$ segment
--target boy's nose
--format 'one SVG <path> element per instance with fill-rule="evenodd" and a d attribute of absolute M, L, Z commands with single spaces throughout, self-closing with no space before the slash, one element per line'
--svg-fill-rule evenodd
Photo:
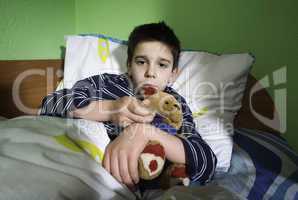
<path fill-rule="evenodd" d="M 148 78 L 156 78 L 156 74 L 155 70 L 153 66 L 149 66 L 146 71 L 145 73 L 145 77 Z"/>

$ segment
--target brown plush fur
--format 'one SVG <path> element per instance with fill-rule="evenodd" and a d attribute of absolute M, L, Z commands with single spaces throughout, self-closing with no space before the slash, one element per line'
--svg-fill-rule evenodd
<path fill-rule="evenodd" d="M 182 111 L 181 106 L 177 100 L 171 95 L 167 93 L 163 92 L 157 92 L 144 100 L 145 106 L 146 104 L 149 108 L 163 116 L 166 122 L 178 130 L 181 127 L 182 123 Z M 184 167 L 185 170 L 185 165 L 179 164 L 173 164 L 170 168 L 165 171 L 167 172 L 163 174 L 162 183 L 162 188 L 165 189 L 169 188 L 172 184 L 170 184 L 174 181 L 175 183 L 180 182 L 185 178 L 183 174 L 183 177 L 172 177 L 175 179 L 171 179 L 171 177 L 172 173 L 174 168 L 175 170 L 175 166 Z M 159 176 L 162 171 L 162 170 L 155 175 L 150 177 L 148 172 L 144 169 L 144 164 L 140 158 L 139 160 L 139 174 L 140 178 L 147 180 L 151 180 Z M 154 141 L 152 142 L 156 142 L 158 141 Z"/>

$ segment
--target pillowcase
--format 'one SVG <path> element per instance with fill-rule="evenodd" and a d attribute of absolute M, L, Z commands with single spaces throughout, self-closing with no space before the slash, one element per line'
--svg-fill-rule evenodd
<path fill-rule="evenodd" d="M 76 82 L 80 80 L 97 74 L 108 73 L 120 74 L 126 72 L 127 46 L 124 41 L 114 39 L 101 35 L 94 36 L 90 35 L 82 35 L 76 36 L 66 36 L 66 50 L 64 70 L 64 88 L 71 88 Z"/>
<path fill-rule="evenodd" d="M 229 54 L 217 55 L 205 52 L 187 51 L 183 51 L 180 57 L 179 66 L 181 70 L 173 86 L 186 100 L 193 113 L 194 122 L 196 123 L 196 128 L 202 137 L 209 145 L 217 156 L 218 162 L 216 170 L 225 172 L 229 169 L 233 145 L 232 135 L 234 131 L 233 126 L 234 116 L 241 107 L 241 103 L 246 84 L 247 77 L 252 63 L 254 59 L 249 53 L 235 54 Z"/>
<path fill-rule="evenodd" d="M 229 169 L 233 145 L 232 137 L 234 116 L 241 107 L 241 102 L 251 64 L 253 63 L 253 58 L 249 53 L 216 55 L 209 53 L 197 51 L 182 51 L 180 56 L 179 65 L 179 74 L 173 86 L 185 99 L 192 111 L 197 130 L 205 141 L 208 143 L 216 155 L 218 160 L 216 171 L 226 171 Z M 71 88 L 77 81 L 97 74 L 108 73 L 120 74 L 126 72 L 127 46 L 125 41 L 120 40 L 101 35 L 75 35 L 66 37 L 66 53 L 64 71 L 64 88 Z"/>
<path fill-rule="evenodd" d="M 66 136 L 70 139 L 77 145 L 92 157 L 96 162 L 101 163 L 102 163 L 103 158 L 105 150 L 110 141 L 109 137 L 103 123 L 102 122 L 98 122 L 82 119 L 75 119 L 73 120 L 68 122 L 71 126 L 77 130 L 78 131 L 66 131 Z"/>

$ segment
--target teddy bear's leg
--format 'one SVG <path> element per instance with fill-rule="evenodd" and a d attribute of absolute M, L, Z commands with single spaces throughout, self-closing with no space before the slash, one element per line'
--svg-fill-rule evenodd
<path fill-rule="evenodd" d="M 144 149 L 140 156 L 138 160 L 138 165 L 139 177 L 145 180 L 151 180 L 159 176 L 163 169 L 165 162 L 165 152 L 163 147 L 159 142 L 155 141 L 149 141 L 149 142 Z"/>
<path fill-rule="evenodd" d="M 190 180 L 186 172 L 186 166 L 183 164 L 179 164 L 173 163 L 175 164 L 171 164 L 166 170 L 162 177 L 161 181 L 162 189 L 167 189 L 175 185 L 182 184 L 185 186 L 189 186 L 190 182 Z"/>

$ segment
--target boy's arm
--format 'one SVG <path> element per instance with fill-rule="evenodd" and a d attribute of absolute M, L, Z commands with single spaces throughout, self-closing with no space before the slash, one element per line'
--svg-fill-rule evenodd
<path fill-rule="evenodd" d="M 208 182 L 212 179 L 215 172 L 216 164 L 217 164 L 217 160 L 216 156 L 210 147 L 202 138 L 195 128 L 195 124 L 193 120 L 192 113 L 186 102 L 184 98 L 181 97 L 180 101 L 182 106 L 183 116 L 183 122 L 182 126 L 179 130 L 179 134 L 185 150 L 186 160 L 186 165 L 188 174 L 192 182 L 197 181 L 203 184 Z"/>
<path fill-rule="evenodd" d="M 111 121 L 111 112 L 114 102 L 114 100 L 101 100 L 99 101 L 91 101 L 87 106 L 77 109 L 75 108 L 72 112 L 71 110 L 70 115 L 76 118 L 81 118 L 89 120 L 98 121 L 100 122 Z"/>
<path fill-rule="evenodd" d="M 53 93 L 45 97 L 42 104 L 41 115 L 82 118 L 90 120 L 103 122 L 106 121 L 111 121 L 122 126 L 126 126 L 134 122 L 148 122 L 152 121 L 153 115 L 150 111 L 140 104 L 140 102 L 134 97 L 130 96 L 129 90 L 125 90 L 125 83 L 115 79 L 111 78 L 109 74 L 96 75 L 77 82 L 72 89 L 64 89 Z"/>
<path fill-rule="evenodd" d="M 184 147 L 182 142 L 178 137 L 171 135 L 165 131 L 161 130 L 161 129 L 151 125 L 150 126 L 145 128 L 146 132 L 143 134 L 147 135 L 148 139 L 160 142 L 163 147 L 164 147 L 165 151 L 166 158 L 172 162 L 177 163 L 185 164 L 186 160 L 186 157 Z"/>
<path fill-rule="evenodd" d="M 215 155 L 211 149 L 205 141 L 199 136 L 194 133 L 190 134 L 185 137 L 173 136 L 162 130 L 151 125 L 151 131 L 146 131 L 147 133 L 150 132 L 150 134 L 148 134 L 149 140 L 159 141 L 164 148 L 165 152 L 166 158 L 172 162 L 177 163 L 186 164 L 186 169 L 190 179 L 193 182 L 197 181 L 203 184 L 209 182 L 214 175 L 217 159 Z"/>
<path fill-rule="evenodd" d="M 118 98 L 117 100 L 108 100 L 92 101 L 86 106 L 82 108 L 73 110 L 71 114 L 75 117 L 91 120 L 104 122 L 102 121 L 111 121 L 117 124 L 125 127 L 134 122 L 145 123 L 152 121 L 154 116 L 152 112 L 145 107 L 143 107 L 139 101 L 135 97 L 127 96 Z"/>
<path fill-rule="evenodd" d="M 52 93 L 48 95 L 44 98 L 42 102 L 42 106 L 40 115 L 44 115 L 64 117 L 71 117 L 71 111 L 75 110 L 75 109 L 84 107 L 89 104 L 91 100 L 103 100 L 97 90 L 96 85 L 92 84 L 91 80 L 89 78 L 79 81 L 70 89 L 63 89 Z"/>
<path fill-rule="evenodd" d="M 41 108 L 40 115 L 57 116 L 61 117 L 65 117 L 68 116 L 68 111 L 70 108 L 72 104 L 73 99 L 71 95 L 71 90 L 67 89 L 61 89 L 63 90 L 56 91 L 47 95 L 47 96 L 43 98 Z"/>

